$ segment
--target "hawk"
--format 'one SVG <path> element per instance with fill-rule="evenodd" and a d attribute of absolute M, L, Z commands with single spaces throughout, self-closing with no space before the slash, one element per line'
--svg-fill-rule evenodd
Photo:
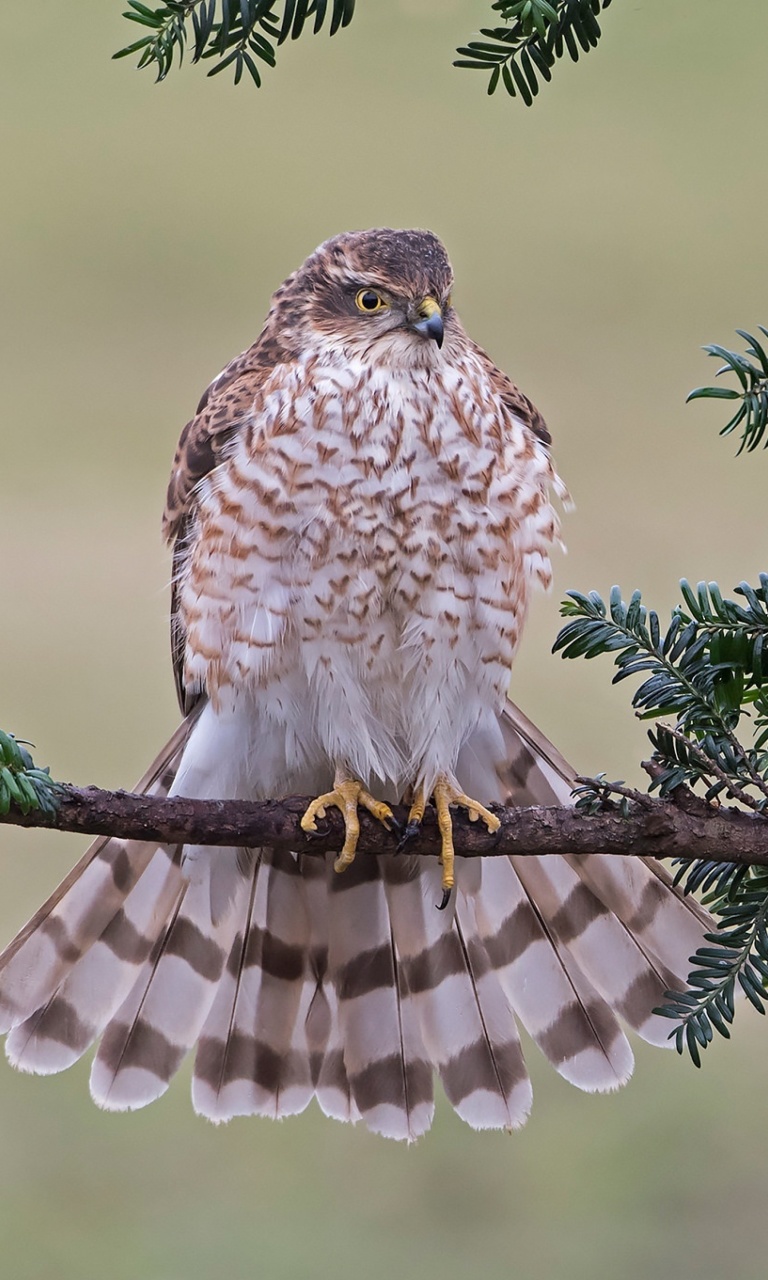
<path fill-rule="evenodd" d="M 620 1019 L 653 1044 L 666 1044 L 670 1024 L 652 1013 L 668 987 L 680 986 L 707 924 L 701 908 L 678 893 L 655 861 L 592 856 L 453 858 L 451 805 L 494 828 L 489 804 L 569 804 L 574 772 L 504 695 L 531 588 L 550 584 L 549 548 L 559 537 L 552 496 L 564 492 L 551 463 L 549 432 L 534 405 L 465 333 L 451 301 L 452 270 L 443 244 L 430 231 L 378 229 L 341 235 L 324 243 L 278 288 L 259 339 L 214 379 L 180 438 L 163 523 L 174 548 L 172 652 L 184 721 L 138 786 L 150 795 L 256 799 L 295 793 L 315 795 L 302 823 L 311 832 L 330 805 L 343 812 L 346 838 L 335 860 L 258 849 L 171 847 L 100 838 L 0 957 L 0 1021 L 12 1065 L 41 1074 L 65 1069 L 98 1041 L 90 1084 L 95 1101 L 108 1109 L 138 1108 L 163 1094 L 188 1051 L 196 1046 L 192 1097 L 196 1111 L 218 1122 L 244 1113 L 279 1117 L 303 1111 L 314 1096 L 325 1113 L 398 1139 L 415 1139 L 431 1126 L 435 1073 L 457 1114 L 475 1128 L 518 1127 L 528 1115 L 532 1093 L 516 1025 L 520 1022 L 562 1076 L 586 1091 L 613 1089 L 627 1081 L 634 1063 Z M 394 800 L 411 804 L 400 853 L 355 859 L 360 806 L 391 827 Z M 440 861 L 414 855 L 421 817 L 433 802 L 443 839 Z"/>

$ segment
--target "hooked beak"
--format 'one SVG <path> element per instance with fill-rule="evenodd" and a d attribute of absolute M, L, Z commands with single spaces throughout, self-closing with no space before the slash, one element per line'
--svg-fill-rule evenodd
<path fill-rule="evenodd" d="M 428 295 L 419 305 L 417 312 L 419 319 L 412 322 L 411 327 L 422 336 L 433 340 L 437 343 L 438 349 L 442 347 L 444 335 L 444 324 L 440 306 L 432 296 Z"/>

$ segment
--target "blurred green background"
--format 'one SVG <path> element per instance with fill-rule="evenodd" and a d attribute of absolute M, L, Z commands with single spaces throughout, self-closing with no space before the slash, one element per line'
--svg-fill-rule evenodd
<path fill-rule="evenodd" d="M 646 0 L 609 9 L 602 45 L 577 66 L 563 64 L 530 112 L 503 97 L 485 98 L 483 77 L 451 69 L 452 50 L 489 17 L 485 0 L 363 0 L 348 32 L 288 47 L 261 93 L 188 67 L 161 86 L 109 55 L 138 34 L 120 18 L 121 4 L 8 5 L 0 54 L 0 248 L 2 409 L 0 603 L 1 725 L 33 740 L 56 776 L 105 785 L 130 785 L 177 721 L 166 644 L 168 557 L 159 543 L 159 516 L 176 436 L 210 378 L 258 333 L 272 289 L 320 240 L 343 229 L 385 224 L 431 226 L 447 241 L 457 273 L 456 302 L 470 331 L 545 411 L 578 510 L 566 520 L 569 559 L 557 558 L 555 595 L 536 604 L 512 684 L 519 701 L 581 769 L 637 781 L 646 740 L 607 664 L 566 664 L 548 655 L 566 588 L 640 587 L 660 610 L 674 603 L 678 577 L 715 577 L 725 589 L 763 569 L 764 456 L 734 460 L 732 442 L 717 439 L 721 407 L 682 401 L 715 370 L 698 347 L 767 321 L 764 256 L 768 173 L 759 139 L 768 100 L 765 75 L 768 16 L 764 0 Z M 410 1151 L 311 1114 L 278 1126 L 251 1119 L 217 1130 L 192 1115 L 183 1081 L 153 1108 L 133 1116 L 102 1115 L 88 1102 L 85 1066 L 53 1079 L 21 1078 L 0 1064 L 0 1241 L 8 1277 L 200 1280 L 205 1277 L 454 1277 L 510 1274 L 544 1280 L 591 1280 L 595 1277 L 764 1280 L 765 1029 L 750 1011 L 738 1019 L 735 1044 L 714 1046 L 700 1073 L 672 1055 L 639 1050 L 636 1080 L 619 1096 L 583 1097 L 530 1054 L 537 1095 L 529 1126 L 516 1136 L 473 1134 L 443 1105 L 431 1135 Z M 83 847 L 81 840 L 5 830 L 0 837 L 0 933 L 9 938 Z"/>

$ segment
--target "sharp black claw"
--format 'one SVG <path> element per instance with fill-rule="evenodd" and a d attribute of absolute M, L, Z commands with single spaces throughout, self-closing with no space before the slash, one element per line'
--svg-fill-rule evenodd
<path fill-rule="evenodd" d="M 327 822 L 317 826 L 315 830 L 305 830 L 304 835 L 311 840 L 317 840 L 323 838 L 327 838 L 331 832 L 331 826 Z"/>
<path fill-rule="evenodd" d="M 443 891 L 443 895 L 441 903 L 437 905 L 437 909 L 441 911 L 445 910 L 450 900 L 452 889 L 446 887 Z"/>
<path fill-rule="evenodd" d="M 397 847 L 396 853 L 402 853 L 410 842 L 420 833 L 421 827 L 421 823 L 417 821 L 408 821 L 402 831 Z"/>
<path fill-rule="evenodd" d="M 383 824 L 388 832 L 397 837 L 401 837 L 403 829 L 401 823 L 392 814 L 390 817 L 383 820 Z"/>

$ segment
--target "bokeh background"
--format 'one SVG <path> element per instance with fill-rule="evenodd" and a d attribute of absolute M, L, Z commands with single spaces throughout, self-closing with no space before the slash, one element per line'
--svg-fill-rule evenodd
<path fill-rule="evenodd" d="M 764 568 L 764 456 L 734 459 L 733 441 L 718 439 L 722 406 L 684 403 L 685 393 L 715 372 L 698 348 L 767 320 L 764 256 L 768 175 L 760 140 L 767 105 L 765 0 L 639 0 L 606 12 L 602 45 L 577 66 L 562 65 L 530 112 L 501 95 L 486 99 L 483 76 L 451 69 L 452 50 L 489 18 L 486 0 L 361 0 L 351 29 L 288 47 L 261 93 L 188 67 L 161 86 L 109 55 L 139 33 L 120 17 L 121 4 L 7 5 L 0 48 L 0 378 L 2 413 L 0 452 L 0 724 L 30 739 L 59 778 L 130 786 L 177 721 L 166 644 L 168 557 L 160 545 L 158 522 L 176 436 L 210 378 L 257 334 L 273 288 L 320 240 L 343 229 L 385 224 L 431 226 L 446 239 L 457 271 L 456 302 L 469 329 L 545 411 L 578 510 L 566 520 L 569 559 L 557 558 L 555 595 L 536 604 L 512 685 L 519 701 L 581 769 L 637 781 L 646 740 L 607 664 L 566 664 L 549 654 L 563 591 L 622 584 L 667 611 L 681 576 L 716 578 L 726 590 Z M 0 1249 L 12 1280 L 265 1278 L 418 1276 L 426 1280 L 482 1275 L 588 1280 L 595 1277 L 765 1280 L 766 1039 L 759 1018 L 745 1011 L 732 1042 L 709 1051 L 701 1073 L 673 1055 L 639 1049 L 636 1079 L 620 1096 L 582 1097 L 530 1053 L 537 1098 L 528 1128 L 513 1136 L 473 1134 L 443 1105 L 430 1137 L 408 1150 L 309 1113 L 279 1126 L 251 1119 L 218 1130 L 193 1117 L 183 1079 L 158 1104 L 135 1116 L 102 1115 L 88 1101 L 85 1065 L 53 1079 L 22 1078 L 0 1064 Z M 5 829 L 0 837 L 0 933 L 7 939 L 76 858 L 83 841 Z"/>

